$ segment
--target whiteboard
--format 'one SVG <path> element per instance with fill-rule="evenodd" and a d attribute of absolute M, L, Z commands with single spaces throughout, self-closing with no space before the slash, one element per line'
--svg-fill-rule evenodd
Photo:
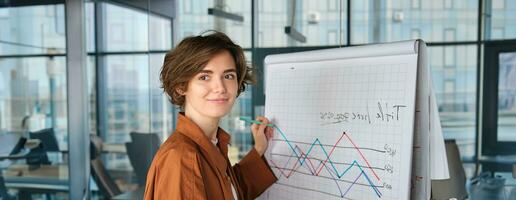
<path fill-rule="evenodd" d="M 275 135 L 270 144 L 265 156 L 273 171 L 278 178 L 277 182 L 261 195 L 259 199 L 404 199 L 410 198 L 415 108 L 418 55 L 417 41 L 312 51 L 268 56 L 265 60 L 265 114 L 275 125 Z"/>

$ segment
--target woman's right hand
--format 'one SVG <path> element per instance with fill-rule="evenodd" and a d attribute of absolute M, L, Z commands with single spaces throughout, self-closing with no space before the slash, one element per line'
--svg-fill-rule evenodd
<path fill-rule="evenodd" d="M 269 124 L 269 120 L 265 117 L 261 116 L 256 117 L 256 121 L 259 121 L 263 123 L 261 124 L 253 124 L 251 125 L 251 129 L 255 143 L 254 147 L 261 157 L 264 154 L 268 147 L 268 141 L 273 137 L 274 131 L 273 127 L 266 126 L 266 124 Z"/>

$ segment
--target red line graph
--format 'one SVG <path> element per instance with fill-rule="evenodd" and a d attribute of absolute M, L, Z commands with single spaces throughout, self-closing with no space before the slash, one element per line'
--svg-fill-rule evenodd
<path fill-rule="evenodd" d="M 380 178 L 379 177 L 373 169 L 366 158 L 365 158 L 363 154 L 357 146 L 349 136 L 344 132 L 343 136 L 344 135 L 345 135 L 355 148 L 359 153 L 362 158 L 366 163 L 368 167 L 372 172 L 379 182 L 380 180 Z"/>
<path fill-rule="evenodd" d="M 309 148 L 307 152 L 304 152 L 297 146 L 294 148 L 291 143 L 283 132 L 279 128 L 275 127 L 278 130 L 285 140 L 285 142 L 289 145 L 291 149 L 297 157 L 297 163 L 291 168 L 293 169 L 297 166 L 298 162 L 301 166 L 307 159 L 313 169 L 310 169 L 311 173 L 317 176 L 322 170 L 325 164 L 329 161 L 334 170 L 336 175 L 340 176 L 331 159 L 330 158 L 338 144 L 341 142 L 343 137 L 346 136 L 347 140 L 352 144 L 354 148 L 359 154 L 373 174 L 378 181 L 382 181 L 378 175 L 375 171 L 371 166 L 369 162 L 353 140 L 345 131 L 342 134 L 336 142 L 336 143 L 332 145 L 329 153 L 327 153 L 324 147 L 318 138 L 316 138 Z M 317 167 L 314 167 L 313 163 L 308 156 L 311 152 L 312 149 L 316 144 L 317 143 L 326 155 L 325 161 L 320 163 Z M 297 148 L 301 155 L 297 154 L 296 148 Z M 292 172 L 288 173 L 291 174 Z"/>
<path fill-rule="evenodd" d="M 317 169 L 316 175 L 320 175 L 319 174 L 322 170 L 324 166 L 325 162 L 326 163 L 333 152 L 338 143 L 342 140 L 343 136 L 346 135 L 345 132 L 344 132 L 333 146 L 328 155 L 328 156 L 324 162 L 319 165 L 321 167 L 317 167 L 320 169 L 318 171 Z M 315 172 L 315 169 L 314 170 Z"/>
<path fill-rule="evenodd" d="M 363 154 L 354 142 L 344 131 L 335 144 L 331 146 L 331 149 L 329 153 L 326 153 L 322 144 L 318 139 L 314 141 L 306 153 L 297 145 L 293 148 L 293 152 L 290 156 L 283 168 L 278 165 L 274 160 L 270 159 L 269 160 L 274 167 L 280 171 L 280 172 L 285 178 L 289 179 L 295 171 L 297 171 L 304 163 L 304 161 L 308 161 L 309 165 L 305 165 L 313 176 L 318 176 L 324 167 L 332 177 L 334 172 L 339 179 L 347 173 L 349 169 L 356 165 L 360 169 L 361 173 L 355 179 L 345 192 L 343 193 L 338 183 L 336 182 L 338 188 L 340 193 L 341 197 L 345 196 L 356 182 L 361 175 L 364 175 L 364 177 L 369 183 L 369 185 L 378 196 L 379 198 L 382 195 L 376 186 L 374 186 L 365 173 L 356 160 L 340 175 L 339 174 L 330 158 L 335 149 L 345 135 L 347 139 L 351 142 L 355 150 L 357 150 L 361 158 L 366 162 L 367 166 L 374 174 L 378 181 L 380 180 L 376 173 L 367 160 Z M 319 165 L 316 168 L 313 164 L 312 159 L 310 159 L 308 155 L 317 142 L 323 150 L 326 155 L 326 159 L 323 161 L 321 160 Z M 295 164 L 290 168 L 286 168 L 290 160 L 295 157 L 296 159 Z M 330 171 L 330 169 L 328 165 L 325 164 L 329 161 L 335 172 Z M 292 149 L 292 146 L 285 136 L 285 142 L 287 142 Z M 289 172 L 285 172 L 288 170 Z"/>

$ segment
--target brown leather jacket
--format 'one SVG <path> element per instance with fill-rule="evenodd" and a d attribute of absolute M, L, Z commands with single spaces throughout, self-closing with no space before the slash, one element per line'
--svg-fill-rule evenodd
<path fill-rule="evenodd" d="M 228 147 L 230 140 L 230 136 L 223 130 L 220 127 L 217 134 L 218 142 L 218 148 L 208 139 L 200 128 L 192 121 L 182 114 L 179 114 L 176 130 L 159 149 L 154 158 L 148 172 L 144 198 L 147 200 L 154 199 L 220 199 L 229 200 L 233 199 L 231 184 L 232 182 L 237 192 L 239 199 L 253 199 L 260 195 L 263 191 L 273 184 L 277 179 L 264 158 L 260 156 L 254 148 L 237 164 L 231 168 L 227 155 Z"/>

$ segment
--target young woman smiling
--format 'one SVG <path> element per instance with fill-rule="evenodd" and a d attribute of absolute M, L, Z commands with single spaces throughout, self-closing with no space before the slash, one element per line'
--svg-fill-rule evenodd
<path fill-rule="evenodd" d="M 242 48 L 233 43 L 224 33 L 214 31 L 209 34 L 185 38 L 176 48 L 167 53 L 161 72 L 161 80 L 163 89 L 169 96 L 172 103 L 180 107 L 183 112 L 178 115 L 176 128 L 174 132 L 160 148 L 153 160 L 148 172 L 144 199 L 254 199 L 277 180 L 263 156 L 268 146 L 268 140 L 272 137 L 273 129 L 264 125 L 269 123 L 268 118 L 258 116 L 256 120 L 265 123 L 261 125 L 253 124 L 251 129 L 255 144 L 253 149 L 237 164 L 231 167 L 227 154 L 231 136 L 218 126 L 221 118 L 230 112 L 233 105 L 240 93 L 244 91 L 247 84 L 255 82 L 250 70 L 246 63 Z"/>

